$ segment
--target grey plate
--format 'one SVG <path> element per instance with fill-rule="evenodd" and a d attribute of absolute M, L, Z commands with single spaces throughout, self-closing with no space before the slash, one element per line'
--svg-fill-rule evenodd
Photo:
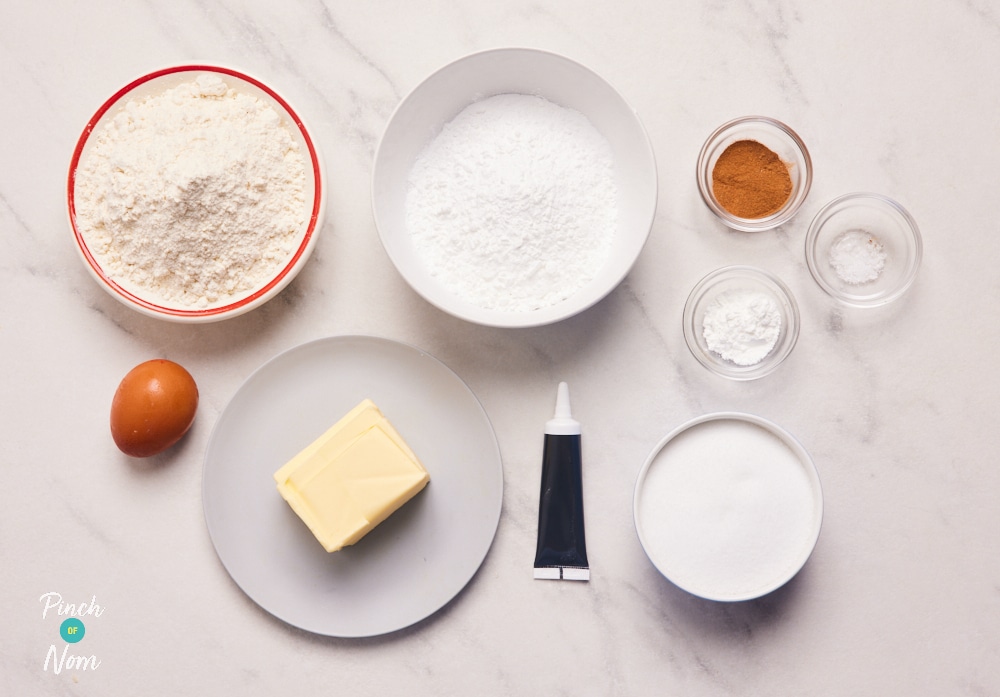
<path fill-rule="evenodd" d="M 238 586 L 263 609 L 293 626 L 319 634 L 343 637 L 371 636 L 396 631 L 430 616 L 456 596 L 475 574 L 492 544 L 501 511 L 503 482 L 500 452 L 492 426 L 478 399 L 458 376 L 438 360 L 414 347 L 381 338 L 350 336 L 316 340 L 281 353 L 254 372 L 239 389 L 218 420 L 207 448 L 203 479 L 203 501 L 208 531 L 221 561 Z M 374 401 L 415 451 L 432 476 L 426 488 L 355 545 L 329 555 L 277 492 L 272 473 L 367 396 Z"/>

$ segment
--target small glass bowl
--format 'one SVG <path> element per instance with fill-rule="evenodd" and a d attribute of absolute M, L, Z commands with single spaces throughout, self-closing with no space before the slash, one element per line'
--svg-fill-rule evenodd
<path fill-rule="evenodd" d="M 898 203 L 883 195 L 863 192 L 843 195 L 824 206 L 812 220 L 805 241 L 806 262 L 813 278 L 826 293 L 846 305 L 862 308 L 882 306 L 902 296 L 914 282 L 922 257 L 922 239 L 916 223 L 910 214 Z M 884 265 L 873 280 L 857 282 L 860 276 L 838 272 L 832 263 L 831 250 L 848 234 L 856 234 L 860 231 L 866 234 L 881 247 Z"/>
<path fill-rule="evenodd" d="M 784 123 L 768 117 L 758 116 L 745 116 L 725 123 L 713 132 L 706 141 L 699 155 L 697 165 L 697 180 L 700 193 L 707 206 L 723 223 L 734 229 L 747 232 L 770 230 L 788 222 L 798 211 L 810 190 L 812 178 L 812 162 L 806 146 L 798 135 Z M 773 214 L 759 218 L 744 218 L 733 215 L 720 205 L 714 195 L 712 181 L 713 171 L 720 156 L 731 144 L 743 140 L 757 141 L 778 155 L 788 168 L 792 184 L 792 191 L 784 206 Z"/>
<path fill-rule="evenodd" d="M 792 294 L 788 287 L 775 276 L 763 270 L 749 266 L 727 266 L 711 272 L 695 285 L 686 302 L 683 313 L 683 333 L 690 351 L 701 364 L 717 375 L 735 380 L 753 380 L 772 373 L 789 355 L 797 342 L 800 324 L 799 310 Z M 759 361 L 751 365 L 742 365 L 725 358 L 710 348 L 704 334 L 704 324 L 706 313 L 713 302 L 727 291 L 746 290 L 763 292 L 773 299 L 781 313 L 780 333 L 772 349 Z"/>

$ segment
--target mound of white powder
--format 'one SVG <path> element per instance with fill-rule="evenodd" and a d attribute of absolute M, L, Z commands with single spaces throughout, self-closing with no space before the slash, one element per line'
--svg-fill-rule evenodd
<path fill-rule="evenodd" d="M 611 145 L 580 112 L 562 107 L 539 97 L 517 94 L 503 94 L 480 100 L 460 112 L 423 151 L 410 173 L 405 219 L 417 253 L 433 276 L 448 289 L 480 308 L 521 312 L 554 305 L 572 295 L 594 278 L 607 260 L 617 225 L 617 190 Z"/>
<path fill-rule="evenodd" d="M 294 251 L 296 237 L 307 219 L 305 158 L 277 112 L 267 102 L 230 88 L 216 75 L 206 74 L 164 92 L 127 101 L 121 111 L 90 136 L 90 148 L 79 163 L 74 183 L 77 226 L 105 273 L 151 300 L 187 308 L 201 308 L 221 303 L 254 289 L 278 272 Z"/>
<path fill-rule="evenodd" d="M 781 334 L 782 319 L 780 307 L 768 294 L 750 289 L 732 289 L 720 293 L 706 308 L 703 320 L 703 336 L 709 349 L 723 358 L 739 366 L 750 366 L 759 363 L 773 350 Z"/>

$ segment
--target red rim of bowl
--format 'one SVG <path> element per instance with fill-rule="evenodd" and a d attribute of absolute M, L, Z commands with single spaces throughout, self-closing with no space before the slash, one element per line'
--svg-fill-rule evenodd
<path fill-rule="evenodd" d="M 67 195 L 70 222 L 78 248 L 92 271 L 116 294 L 130 303 L 158 314 L 181 318 L 211 318 L 246 308 L 270 292 L 281 283 L 298 262 L 308 248 L 315 231 L 321 207 L 323 184 L 320 163 L 313 141 L 298 115 L 286 101 L 271 88 L 258 80 L 239 71 L 215 65 L 192 64 L 164 68 L 139 77 L 120 89 L 101 106 L 88 122 L 75 147 L 70 164 Z M 301 134 L 307 147 L 315 181 L 312 211 L 304 238 L 285 266 L 265 285 L 250 295 L 232 303 L 211 308 L 190 310 L 168 307 L 151 302 L 138 296 L 119 285 L 115 280 L 106 274 L 94 257 L 78 229 L 74 193 L 77 168 L 84 148 L 97 122 L 124 97 L 138 87 L 152 80 L 165 76 L 183 72 L 209 72 L 220 73 L 240 79 L 263 91 L 286 112 Z"/>

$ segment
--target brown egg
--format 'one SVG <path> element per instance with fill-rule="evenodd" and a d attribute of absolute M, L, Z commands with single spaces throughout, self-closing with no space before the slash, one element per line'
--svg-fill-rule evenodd
<path fill-rule="evenodd" d="M 162 452 L 177 442 L 190 428 L 194 420 L 199 398 L 197 386 L 191 375 L 180 365 L 166 359 L 155 359 L 139 364 L 123 378 L 116 391 L 111 405 L 110 422 L 112 437 L 121 451 L 133 457 L 148 457 Z"/>

